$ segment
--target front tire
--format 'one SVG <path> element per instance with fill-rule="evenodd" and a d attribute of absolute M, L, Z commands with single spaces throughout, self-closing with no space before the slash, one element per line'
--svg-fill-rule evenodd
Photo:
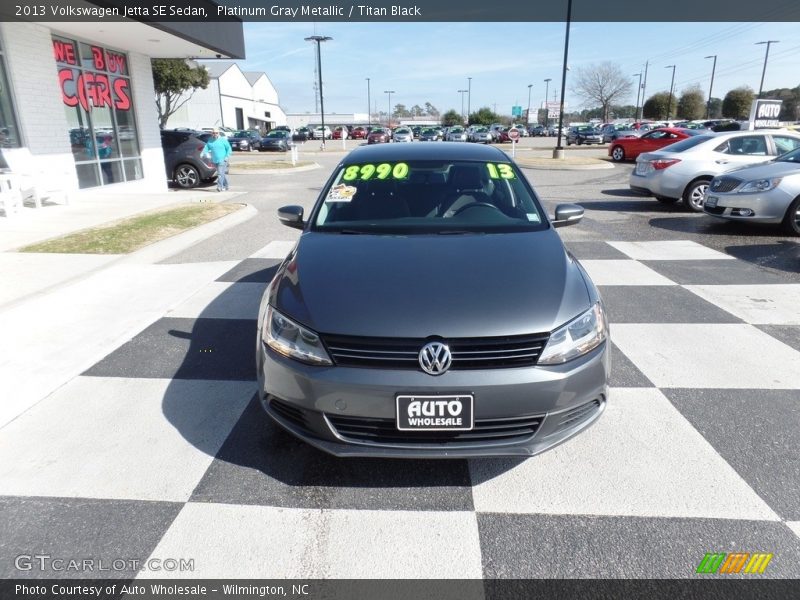
<path fill-rule="evenodd" d="M 612 149 L 611 156 L 614 162 L 621 162 L 625 160 L 625 154 L 624 149 L 620 146 L 616 146 Z"/>
<path fill-rule="evenodd" d="M 175 168 L 173 179 L 176 185 L 183 189 L 188 189 L 196 187 L 199 183 L 201 178 L 197 169 L 193 166 L 189 164 L 182 164 Z"/>
<path fill-rule="evenodd" d="M 703 212 L 703 198 L 709 184 L 708 180 L 703 179 L 692 182 L 685 190 L 682 198 L 684 203 L 687 208 L 695 212 Z"/>
<path fill-rule="evenodd" d="M 787 210 L 783 223 L 784 228 L 789 235 L 800 236 L 800 196 L 792 202 Z"/>

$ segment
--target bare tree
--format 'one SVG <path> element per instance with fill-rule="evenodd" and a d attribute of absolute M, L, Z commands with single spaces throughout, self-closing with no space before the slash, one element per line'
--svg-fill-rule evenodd
<path fill-rule="evenodd" d="M 578 69 L 574 82 L 575 93 L 581 97 L 588 103 L 599 104 L 602 110 L 603 120 L 608 121 L 612 103 L 620 103 L 630 95 L 633 88 L 633 79 L 624 73 L 619 65 L 608 61 L 596 65 L 591 65 Z"/>

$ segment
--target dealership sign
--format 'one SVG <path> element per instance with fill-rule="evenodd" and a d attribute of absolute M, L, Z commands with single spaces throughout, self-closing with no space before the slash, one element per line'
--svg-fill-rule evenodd
<path fill-rule="evenodd" d="M 751 129 L 780 128 L 779 116 L 782 104 L 782 100 L 762 99 L 755 99 L 752 104 L 749 120 Z"/>

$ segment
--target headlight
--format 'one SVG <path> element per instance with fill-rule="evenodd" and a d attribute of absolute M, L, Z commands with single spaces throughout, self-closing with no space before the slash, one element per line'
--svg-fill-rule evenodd
<path fill-rule="evenodd" d="M 332 362 L 326 352 L 318 335 L 289 319 L 270 306 L 265 317 L 262 332 L 262 339 L 273 350 L 278 353 L 305 363 L 316 365 L 331 365 Z"/>
<path fill-rule="evenodd" d="M 783 178 L 773 178 L 771 179 L 763 179 L 746 182 L 738 191 L 738 193 L 742 193 L 763 192 L 771 190 L 778 186 L 782 179 Z"/>
<path fill-rule="evenodd" d="M 608 337 L 608 327 L 604 311 L 599 301 L 593 307 L 570 322 L 553 332 L 537 364 L 542 365 L 552 365 L 561 364 L 574 359 L 587 353 L 601 344 Z"/>

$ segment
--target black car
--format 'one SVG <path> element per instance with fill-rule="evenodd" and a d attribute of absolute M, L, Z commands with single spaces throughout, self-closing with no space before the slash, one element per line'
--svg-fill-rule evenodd
<path fill-rule="evenodd" d="M 228 140 L 233 150 L 246 151 L 256 150 L 260 149 L 261 140 L 261 136 L 259 132 L 255 130 L 241 130 L 243 131 L 238 131 L 232 136 L 228 138 Z"/>
<path fill-rule="evenodd" d="M 188 130 L 161 130 L 162 149 L 164 154 L 166 173 L 168 178 L 181 188 L 193 188 L 201 182 L 206 182 L 214 180 L 216 176 L 216 168 L 208 158 L 201 158 L 201 154 L 207 141 L 211 137 L 210 133 Z"/>
<path fill-rule="evenodd" d="M 603 144 L 603 136 L 600 131 L 600 130 L 592 126 L 572 126 L 568 131 L 566 137 L 566 142 L 567 146 L 574 144 L 580 145 L 585 144 Z"/>
<path fill-rule="evenodd" d="M 307 141 L 312 139 L 312 131 L 307 127 L 298 128 L 292 136 L 292 141 Z M 277 129 L 274 131 L 278 131 Z"/>
<path fill-rule="evenodd" d="M 289 132 L 282 130 L 273 130 L 260 140 L 259 151 L 280 151 L 285 152 L 289 150 L 292 145 L 292 137 Z"/>

